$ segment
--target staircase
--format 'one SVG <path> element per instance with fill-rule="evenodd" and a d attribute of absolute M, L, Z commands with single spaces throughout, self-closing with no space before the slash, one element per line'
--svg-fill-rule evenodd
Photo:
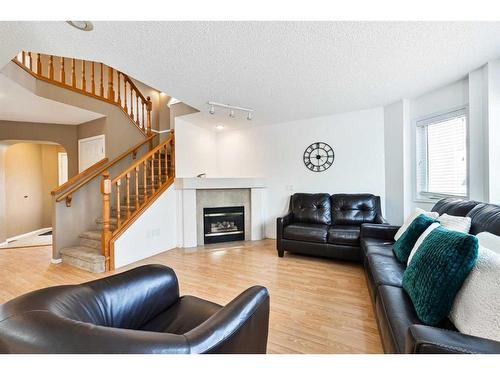
<path fill-rule="evenodd" d="M 130 124 L 137 127 L 144 135 L 145 139 L 113 160 L 104 159 L 57 188 L 52 192 L 56 215 L 59 211 L 69 219 L 73 219 L 72 215 L 79 215 L 82 211 L 67 213 L 57 209 L 62 202 L 68 210 L 72 208 L 72 201 L 77 196 L 88 196 L 89 192 L 100 195 L 97 200 L 101 202 L 101 215 L 95 219 L 92 227 L 85 226 L 71 246 L 65 246 L 58 249 L 62 262 L 95 273 L 102 272 L 114 269 L 114 243 L 145 210 L 173 183 L 175 170 L 174 135 L 172 130 L 165 140 L 160 141 L 158 136 L 153 135 L 151 128 L 152 105 L 150 97 L 145 97 L 127 75 L 101 63 L 28 52 L 22 52 L 12 60 L 20 67 L 36 78 L 63 88 L 98 99 L 119 107 L 126 113 Z M 91 189 L 100 178 L 100 191 Z M 60 226 L 65 224 L 65 220 L 59 220 Z M 140 151 L 142 156 L 136 157 Z M 54 234 L 57 239 L 57 230 Z"/>

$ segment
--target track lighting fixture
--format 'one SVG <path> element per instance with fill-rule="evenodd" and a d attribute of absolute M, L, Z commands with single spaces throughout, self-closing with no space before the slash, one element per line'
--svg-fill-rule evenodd
<path fill-rule="evenodd" d="M 213 115 L 215 112 L 215 107 L 219 107 L 229 109 L 229 117 L 235 119 L 236 115 L 235 111 L 247 112 L 247 114 L 246 118 L 248 121 L 252 120 L 254 110 L 249 108 L 246 108 L 219 103 L 209 101 L 208 103 L 209 107 L 209 113 Z"/>

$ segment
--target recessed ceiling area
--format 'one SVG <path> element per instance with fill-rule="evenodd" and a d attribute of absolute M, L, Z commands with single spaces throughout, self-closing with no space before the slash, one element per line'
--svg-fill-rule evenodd
<path fill-rule="evenodd" d="M 412 98 L 463 78 L 471 71 L 492 60 L 500 58 L 500 22 L 227 22 L 94 22 L 94 31 L 82 32 L 61 21 L 57 22 L 0 22 L 0 65 L 5 64 L 21 49 L 104 62 L 155 88 L 169 93 L 184 102 L 202 111 L 209 111 L 206 104 L 209 100 L 255 109 L 253 122 L 263 124 L 295 120 L 386 105 L 402 98 Z"/>
<path fill-rule="evenodd" d="M 0 72 L 0 120 L 8 121 L 59 124 L 76 125 L 103 117 L 104 115 L 41 97 L 21 86 Z"/>

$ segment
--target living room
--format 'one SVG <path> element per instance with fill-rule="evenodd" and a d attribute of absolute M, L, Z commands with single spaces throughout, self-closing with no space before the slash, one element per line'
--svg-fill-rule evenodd
<path fill-rule="evenodd" d="M 7 84 L 0 87 L 0 355 L 15 370 L 48 359 L 46 371 L 54 372 L 57 361 L 83 360 L 108 370 L 130 372 L 165 364 L 181 371 L 203 368 L 210 372 L 289 371 L 293 373 L 336 367 L 341 371 L 408 368 L 410 372 L 449 368 L 449 354 L 495 354 L 491 356 L 455 356 L 463 372 L 489 368 L 500 353 L 500 282 L 500 47 L 500 24 L 485 4 L 482 14 L 470 14 L 466 7 L 451 15 L 447 7 L 435 4 L 432 19 L 424 14 L 419 3 L 388 15 L 370 3 L 356 18 L 360 4 L 310 8 L 292 1 L 289 10 L 271 2 L 235 10 L 222 0 L 219 8 L 200 3 L 157 7 L 173 18 L 157 21 L 152 10 L 124 0 L 122 9 L 95 3 L 93 12 L 68 11 L 26 14 L 14 4 L 0 24 L 0 76 Z M 52 236 L 34 245 L 25 240 L 36 231 L 16 227 L 13 212 L 29 217 L 31 193 L 23 187 L 5 192 L 15 168 L 5 166 L 11 144 L 54 145 L 55 136 L 72 131 L 67 157 L 72 171 L 46 188 L 43 230 Z M 212 363 L 203 356 L 158 356 L 129 356 L 133 354 L 205 354 L 218 354 Z M 93 120 L 76 122 L 74 115 L 93 114 Z M 22 208 L 9 199 L 15 194 L 26 205 Z M 44 103 L 44 113 L 35 105 L 26 106 L 28 96 L 31 103 Z M 56 356 L 11 356 L 7 354 L 51 354 Z M 84 142 L 95 142 L 83 154 Z"/>

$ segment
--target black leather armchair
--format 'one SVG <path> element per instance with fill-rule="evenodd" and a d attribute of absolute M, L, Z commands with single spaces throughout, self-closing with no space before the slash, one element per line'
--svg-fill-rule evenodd
<path fill-rule="evenodd" d="M 318 256 L 355 261 L 361 261 L 362 257 L 360 245 L 360 237 L 361 225 L 365 223 L 378 224 L 387 224 L 381 213 L 380 197 L 369 194 L 315 194 L 295 193 L 290 200 L 290 210 L 286 215 L 277 219 L 277 249 L 279 257 L 283 257 L 285 251 Z"/>
<path fill-rule="evenodd" d="M 269 313 L 269 295 L 264 287 L 256 286 L 249 288 L 224 307 L 192 296 L 179 297 L 179 290 L 177 278 L 173 270 L 162 265 L 147 265 L 122 273 L 84 284 L 52 287 L 29 293 L 12 300 L 0 307 L 0 353 L 265 353 L 267 345 Z"/>

